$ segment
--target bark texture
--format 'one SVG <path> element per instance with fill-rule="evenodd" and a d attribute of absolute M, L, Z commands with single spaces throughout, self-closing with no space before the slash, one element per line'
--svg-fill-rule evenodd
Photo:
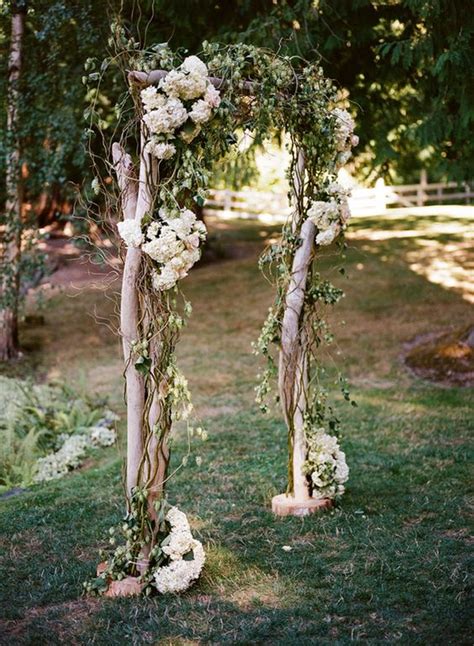
<path fill-rule="evenodd" d="M 290 460 L 289 469 L 289 493 L 297 499 L 302 501 L 310 498 L 307 481 L 302 472 L 307 450 L 304 432 L 304 416 L 307 406 L 306 393 L 308 382 L 308 370 L 307 359 L 308 353 L 306 336 L 302 325 L 304 312 L 304 299 L 309 268 L 313 259 L 314 243 L 316 231 L 315 226 L 309 219 L 302 223 L 300 233 L 301 243 L 294 255 L 290 281 L 286 295 L 281 337 L 281 348 L 279 358 L 279 393 L 284 416 L 288 427 Z M 300 153 L 294 181 L 294 189 L 297 205 L 304 180 L 304 155 Z M 295 216 L 295 223 L 299 220 L 298 207 Z"/>
<path fill-rule="evenodd" d="M 11 38 L 8 65 L 7 135 L 6 184 L 5 220 L 2 227 L 0 243 L 0 360 L 5 361 L 15 358 L 18 354 L 18 308 L 20 284 L 21 241 L 22 221 L 22 187 L 20 167 L 20 139 L 18 133 L 19 85 L 22 61 L 22 54 L 25 14 L 26 10 L 25 5 L 12 2 Z"/>

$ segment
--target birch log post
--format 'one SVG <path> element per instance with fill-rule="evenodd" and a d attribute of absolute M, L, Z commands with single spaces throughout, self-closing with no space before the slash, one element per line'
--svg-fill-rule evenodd
<path fill-rule="evenodd" d="M 139 301 L 137 287 L 137 281 L 140 268 L 141 252 L 139 248 L 128 248 L 126 254 L 122 281 L 121 304 L 120 314 L 122 343 L 125 366 L 127 417 L 127 495 L 131 494 L 132 489 L 138 484 L 138 471 L 143 452 L 143 443 L 142 424 L 145 396 L 145 389 L 143 376 L 139 374 L 134 365 L 132 353 L 132 343 L 139 338 Z M 124 219 L 142 218 L 141 212 L 143 208 L 143 196 L 140 202 L 140 212 L 138 208 L 140 188 L 135 169 L 131 158 L 118 143 L 114 143 L 112 150 L 113 160 L 121 195 L 121 208 Z"/>
<path fill-rule="evenodd" d="M 303 222 L 299 235 L 302 242 L 294 254 L 290 280 L 286 295 L 281 337 L 281 346 L 279 358 L 279 389 L 280 399 L 289 435 L 289 484 L 287 493 L 275 496 L 272 500 L 272 509 L 275 514 L 283 516 L 290 515 L 303 516 L 330 505 L 331 501 L 311 498 L 307 480 L 302 470 L 307 451 L 304 429 L 304 417 L 307 405 L 308 365 L 308 356 L 307 339 L 302 326 L 304 311 L 304 302 L 308 273 L 313 258 L 316 229 L 314 223 L 307 219 Z M 299 220 L 299 206 L 302 200 L 302 191 L 304 184 L 304 157 L 300 150 L 294 180 L 294 188 L 296 207 L 292 229 L 296 232 L 296 224 Z"/>

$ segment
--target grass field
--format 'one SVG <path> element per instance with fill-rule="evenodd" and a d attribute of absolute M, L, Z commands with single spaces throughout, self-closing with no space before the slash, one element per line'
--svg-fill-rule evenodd
<path fill-rule="evenodd" d="M 211 437 L 199 450 L 204 465 L 189 467 L 172 481 L 168 497 L 190 515 L 195 534 L 204 541 L 208 557 L 200 582 L 181 597 L 111 600 L 80 597 L 82 581 L 94 573 L 100 547 L 105 547 L 108 527 L 118 521 L 122 512 L 121 458 L 115 450 L 103 451 L 98 460 L 67 478 L 0 501 L 1 644 L 175 644 L 343 644 L 351 642 L 422 644 L 471 644 L 469 621 L 469 505 L 470 431 L 473 425 L 472 390 L 439 387 L 413 378 L 404 369 L 400 359 L 404 344 L 418 334 L 472 322 L 472 305 L 463 295 L 463 279 L 444 285 L 442 277 L 431 283 L 429 267 L 445 255 L 447 265 L 455 257 L 465 269 L 473 262 L 466 250 L 468 223 L 461 210 L 457 216 L 416 217 L 414 213 L 388 221 L 382 218 L 354 220 L 347 261 L 349 280 L 330 270 L 348 294 L 337 309 L 336 329 L 338 344 L 333 354 L 350 379 L 357 409 L 337 402 L 344 429 L 342 441 L 352 473 L 340 510 L 304 519 L 275 519 L 269 511 L 270 498 L 285 488 L 285 430 L 278 411 L 262 417 L 252 399 L 257 366 L 250 348 L 272 298 L 271 289 L 258 273 L 256 259 L 261 243 L 275 235 L 277 229 L 255 223 L 221 223 L 216 229 L 223 243 L 240 251 L 235 259 L 198 268 L 183 284 L 195 310 L 180 346 L 181 365 L 192 386 L 196 408 Z M 45 307 L 45 325 L 22 330 L 27 357 L 9 373 L 34 375 L 39 379 L 61 378 L 78 388 L 110 395 L 111 406 L 123 414 L 120 345 L 102 319 L 113 320 L 116 302 L 111 291 L 86 290 L 56 295 Z M 185 453 L 185 439 L 179 435 L 175 447 L 175 461 Z"/>

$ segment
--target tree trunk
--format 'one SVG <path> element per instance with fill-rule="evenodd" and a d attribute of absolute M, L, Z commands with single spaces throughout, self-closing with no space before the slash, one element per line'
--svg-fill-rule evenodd
<path fill-rule="evenodd" d="M 0 264 L 1 268 L 0 289 L 0 360 L 6 361 L 18 356 L 18 311 L 20 275 L 22 216 L 21 211 L 22 203 L 22 186 L 20 168 L 20 139 L 18 131 L 19 83 L 22 58 L 22 51 L 26 2 L 13 1 L 12 6 L 12 24 L 10 50 L 8 65 L 7 143 L 5 220 L 2 230 L 2 239 L 0 243 Z"/>

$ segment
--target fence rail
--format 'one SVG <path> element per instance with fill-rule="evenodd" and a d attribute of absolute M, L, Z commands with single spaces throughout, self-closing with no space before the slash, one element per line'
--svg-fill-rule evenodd
<path fill-rule="evenodd" d="M 352 213 L 356 215 L 379 213 L 391 207 L 410 207 L 453 203 L 470 204 L 474 202 L 474 182 L 459 184 L 455 182 L 445 183 L 427 183 L 426 176 L 423 172 L 419 184 L 389 186 L 384 184 L 383 180 L 379 179 L 373 188 L 353 188 L 349 202 Z M 291 212 L 286 195 L 279 193 L 247 191 L 216 190 L 211 191 L 205 206 L 205 214 L 215 213 L 225 218 L 257 219 L 273 221 L 286 219 Z"/>

